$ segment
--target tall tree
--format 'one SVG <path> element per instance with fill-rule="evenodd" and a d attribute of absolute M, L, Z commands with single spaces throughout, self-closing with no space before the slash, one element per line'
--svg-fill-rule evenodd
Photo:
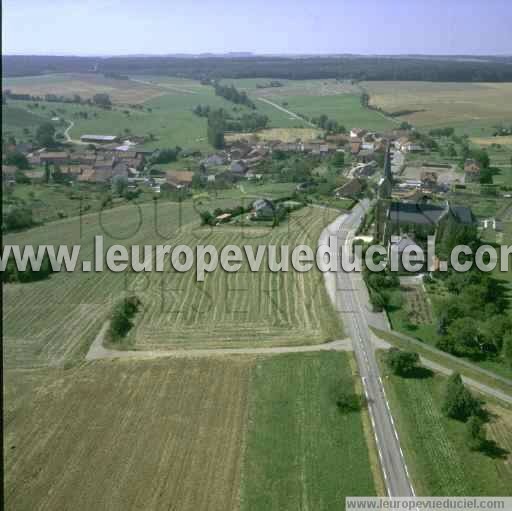
<path fill-rule="evenodd" d="M 36 135 L 36 139 L 39 145 L 45 147 L 53 147 L 55 144 L 55 140 L 54 138 L 55 134 L 55 130 L 54 126 L 50 123 L 43 123 L 37 128 Z"/>
<path fill-rule="evenodd" d="M 466 421 L 470 416 L 478 414 L 480 410 L 480 403 L 471 394 L 464 385 L 460 373 L 453 373 L 449 378 L 445 390 L 444 400 L 442 408 L 445 415 L 451 418 L 463 421 Z"/>

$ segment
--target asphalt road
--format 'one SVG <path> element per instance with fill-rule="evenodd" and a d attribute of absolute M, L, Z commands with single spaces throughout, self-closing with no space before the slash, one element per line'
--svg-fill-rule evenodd
<path fill-rule="evenodd" d="M 387 491 L 389 496 L 415 496 L 385 392 L 375 354 L 375 345 L 372 340 L 373 334 L 370 329 L 370 325 L 387 330 L 387 320 L 384 315 L 373 313 L 369 307 L 367 291 L 361 274 L 356 272 L 345 272 L 341 270 L 325 275 L 328 292 L 343 320 L 346 332 L 352 340 L 359 370 L 367 400 L 374 433 Z M 355 232 L 361 221 L 365 211 L 369 206 L 368 201 L 363 201 L 354 208 L 350 214 L 340 217 L 323 232 L 320 243 L 324 243 L 327 236 L 337 236 L 339 250 L 343 245 L 346 249 L 351 245 Z"/>

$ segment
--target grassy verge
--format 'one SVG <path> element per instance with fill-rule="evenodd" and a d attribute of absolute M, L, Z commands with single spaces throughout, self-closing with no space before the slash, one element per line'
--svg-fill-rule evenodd
<path fill-rule="evenodd" d="M 277 356 L 260 361 L 253 370 L 250 387 L 248 428 L 242 478 L 241 510 L 277 510 L 281 511 L 303 509 L 326 510 L 343 509 L 345 495 L 376 495 L 360 413 L 341 414 L 335 403 L 335 392 L 338 385 L 352 381 L 351 370 L 347 354 L 319 353 Z"/>
<path fill-rule="evenodd" d="M 494 440 L 498 448 L 494 454 L 471 451 L 467 445 L 465 424 L 445 417 L 441 410 L 445 381 L 445 376 L 433 375 L 422 378 L 403 378 L 388 374 L 384 379 L 387 396 L 396 422 L 401 442 L 417 495 L 429 496 L 460 495 L 509 495 L 512 472 L 510 449 L 512 442 L 512 412 L 508 409 L 495 405 L 487 407 L 492 414 L 491 420 L 486 426 L 489 439 Z"/>
<path fill-rule="evenodd" d="M 439 350 L 433 351 L 424 347 L 419 344 L 404 339 L 390 332 L 385 332 L 378 329 L 372 328 L 374 334 L 398 348 L 406 350 L 411 350 L 416 352 L 427 359 L 454 371 L 458 372 L 462 375 L 481 383 L 501 390 L 512 395 L 512 386 L 485 373 L 483 373 L 476 368 L 469 367 L 455 360 Z"/>

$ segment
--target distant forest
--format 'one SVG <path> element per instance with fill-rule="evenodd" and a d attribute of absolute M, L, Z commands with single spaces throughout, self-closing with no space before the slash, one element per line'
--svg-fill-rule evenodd
<path fill-rule="evenodd" d="M 319 79 L 389 80 L 458 82 L 499 82 L 512 81 L 512 57 L 469 57 L 465 56 L 439 57 L 410 56 L 396 57 L 370 57 L 354 56 L 332 57 L 322 56 L 300 57 L 266 57 L 262 56 L 240 57 L 203 56 L 193 57 L 160 56 L 114 57 L 101 58 L 95 57 L 29 56 L 8 56 L 2 56 L 3 76 L 21 76 L 68 72 L 96 72 L 111 76 L 120 76 L 132 74 L 142 74 L 163 75 L 205 80 L 213 80 L 223 78 Z"/>

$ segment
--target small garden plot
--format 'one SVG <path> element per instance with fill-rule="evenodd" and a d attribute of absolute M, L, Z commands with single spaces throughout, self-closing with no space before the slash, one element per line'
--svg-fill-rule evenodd
<path fill-rule="evenodd" d="M 407 285 L 405 286 L 401 286 L 401 290 L 403 294 L 405 307 L 408 315 L 409 320 L 412 324 L 417 325 L 431 324 L 433 320 L 432 308 L 427 295 L 421 286 L 411 285 Z"/>

